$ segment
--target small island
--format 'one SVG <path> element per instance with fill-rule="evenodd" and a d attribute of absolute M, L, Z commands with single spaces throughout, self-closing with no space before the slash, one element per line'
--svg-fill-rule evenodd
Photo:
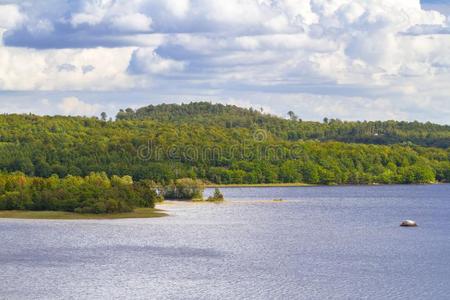
<path fill-rule="evenodd" d="M 189 178 L 184 178 L 173 181 L 162 189 L 162 194 L 164 195 L 164 199 L 171 200 L 177 200 L 199 202 L 224 202 L 224 196 L 217 187 L 212 195 L 205 199 L 203 195 L 205 187 L 205 183 L 203 181 Z"/>

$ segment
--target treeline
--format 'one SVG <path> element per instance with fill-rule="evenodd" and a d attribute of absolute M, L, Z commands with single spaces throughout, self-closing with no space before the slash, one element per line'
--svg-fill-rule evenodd
<path fill-rule="evenodd" d="M 42 117 L 31 115 L 0 115 L 0 171 L 7 172 L 21 171 L 28 176 L 48 178 L 54 174 L 61 178 L 68 176 L 87 176 L 92 172 L 104 172 L 109 176 L 131 176 L 137 181 L 149 179 L 163 185 L 167 185 L 177 179 L 186 178 L 199 179 L 221 184 L 258 183 L 283 183 L 302 182 L 316 184 L 418 183 L 441 181 L 450 182 L 450 148 L 421 147 L 410 143 L 387 145 L 360 144 L 326 141 L 289 139 L 284 137 L 287 133 L 274 125 L 254 123 L 252 117 L 265 116 L 256 111 L 217 105 L 216 119 L 204 116 L 205 121 L 194 121 L 203 117 L 194 108 L 198 105 L 205 108 L 199 112 L 211 108 L 209 104 L 200 103 L 178 107 L 180 112 L 174 115 L 170 105 L 156 107 L 155 116 L 159 116 L 161 107 L 168 107 L 166 117 L 154 118 L 120 118 L 116 121 L 105 121 L 94 118 L 72 117 Z M 240 114 L 242 121 L 248 122 L 249 126 L 222 126 L 219 119 Z M 433 132 L 446 136 L 450 131 L 444 126 L 430 125 L 433 129 L 426 131 L 433 137 Z M 301 124 L 305 122 L 283 120 L 269 116 L 282 124 Z M 184 115 L 187 108 L 192 117 Z M 132 110 L 122 114 L 136 114 Z M 319 126 L 332 126 L 327 123 Z M 171 119 L 173 115 L 181 118 Z"/>
<path fill-rule="evenodd" d="M 135 183 L 130 175 L 121 177 L 115 175 L 110 178 L 104 173 L 92 173 L 85 177 L 69 176 L 60 179 L 56 174 L 48 178 L 34 177 L 29 177 L 19 172 L 0 174 L 0 210 L 61 211 L 99 214 L 110 213 L 131 212 L 135 208 L 154 208 L 156 203 L 165 199 L 178 200 L 192 200 L 203 201 L 204 181 L 187 178 L 183 178 L 171 181 L 165 186 L 159 185 L 149 180 L 141 180 Z M 205 201 L 217 202 L 225 200 L 217 188 L 214 194 Z"/>
<path fill-rule="evenodd" d="M 391 121 L 359 122 L 350 122 L 325 118 L 322 123 L 305 121 L 300 118 L 292 111 L 286 112 L 288 119 L 284 119 L 279 117 L 264 113 L 262 109 L 246 109 L 231 105 L 213 104 L 206 102 L 195 102 L 187 104 L 170 104 L 152 105 L 135 110 L 131 109 L 121 110 L 117 115 L 117 120 L 143 120 L 150 119 L 162 122 L 169 122 L 177 124 L 198 124 L 228 128 L 245 128 L 249 129 L 262 128 L 281 139 L 291 141 L 307 140 L 334 141 L 386 145 L 402 143 L 443 148 L 448 148 L 450 144 L 450 126 L 429 123 Z"/>
<path fill-rule="evenodd" d="M 93 173 L 85 177 L 71 176 L 62 179 L 55 175 L 48 178 L 28 177 L 21 173 L 0 174 L 0 210 L 23 210 L 46 211 L 62 211 L 82 213 L 107 213 L 130 212 L 136 207 L 146 207 L 153 208 L 156 202 L 162 200 L 153 181 L 143 180 L 134 183 L 130 176 L 121 177 L 117 176 L 108 177 L 105 173 Z"/>
<path fill-rule="evenodd" d="M 328 185 L 341 184 L 371 184 L 375 183 L 388 184 L 430 183 L 438 181 L 450 182 L 450 168 L 448 152 L 421 148 L 417 149 L 401 146 L 375 146 L 335 143 L 301 143 L 297 148 L 299 154 L 295 159 L 271 160 L 270 154 L 267 159 L 250 161 L 236 161 L 224 166 L 213 166 L 207 171 L 206 176 L 212 182 L 224 184 L 253 183 L 292 183 L 299 182 Z M 287 147 L 280 150 L 289 150 Z"/>

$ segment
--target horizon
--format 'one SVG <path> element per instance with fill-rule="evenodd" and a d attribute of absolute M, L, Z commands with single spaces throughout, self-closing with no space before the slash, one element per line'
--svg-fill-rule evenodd
<path fill-rule="evenodd" d="M 185 103 L 203 101 L 264 109 L 268 113 L 281 117 L 291 110 L 304 120 L 321 121 L 325 118 L 353 121 L 418 121 L 450 125 L 450 52 L 450 2 L 437 0 L 365 1 L 334 0 L 328 3 L 321 0 L 289 1 L 212 1 L 196 0 L 168 1 L 150 0 L 125 2 L 106 0 L 54 1 L 30 1 L 0 0 L 0 113 L 11 113 L 43 115 L 76 115 L 99 116 L 102 111 L 113 117 L 122 108 L 136 108 L 164 103 Z"/>
<path fill-rule="evenodd" d="M 32 112 L 4 113 L 0 113 L 0 115 L 8 116 L 11 115 L 26 116 L 49 117 L 57 117 L 80 118 L 94 118 L 100 120 L 101 118 L 101 114 L 106 113 L 107 119 L 109 121 L 118 121 L 117 116 L 118 113 L 125 110 L 131 107 L 124 107 L 117 109 L 119 110 L 110 115 L 103 111 L 93 115 L 75 115 L 53 114 L 36 114 Z M 138 109 L 147 107 L 152 105 L 156 107 L 160 105 L 188 105 L 194 103 L 209 103 L 213 105 L 221 104 L 227 106 L 235 106 L 239 108 L 248 110 L 251 109 L 261 113 L 263 115 L 274 117 L 286 120 L 289 120 L 288 111 L 283 115 L 267 112 L 261 107 L 245 107 L 233 104 L 229 104 L 217 102 L 205 101 L 192 101 L 188 102 L 183 102 L 177 103 L 171 102 L 167 102 L 155 104 L 151 104 L 144 106 L 136 108 L 132 108 L 134 112 Z M 402 122 L 413 123 L 417 122 L 421 124 L 431 123 L 432 124 L 442 126 L 450 126 L 450 124 L 429 122 L 431 121 L 422 122 L 417 120 L 397 120 L 393 119 L 379 120 L 371 120 L 361 119 L 351 120 L 336 118 L 325 116 L 319 120 L 314 120 L 304 119 L 300 116 L 296 116 L 300 122 L 306 122 L 323 123 L 326 118 L 329 121 L 335 120 L 340 122 L 347 123 L 362 122 L 360 123 L 369 122 Z"/>

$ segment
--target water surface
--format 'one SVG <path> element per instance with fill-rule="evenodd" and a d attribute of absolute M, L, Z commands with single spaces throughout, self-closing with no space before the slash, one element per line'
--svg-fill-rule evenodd
<path fill-rule="evenodd" d="M 222 189 L 228 202 L 221 204 L 168 203 L 160 206 L 172 215 L 166 218 L 138 220 L 66 221 L 0 220 L 0 299 L 122 299 L 126 298 L 145 299 L 448 299 L 450 292 L 450 185 L 421 186 L 237 188 Z M 407 217 L 420 223 L 418 228 L 401 228 L 398 223 Z M 270 200 L 281 198 L 286 202 L 274 202 Z"/>

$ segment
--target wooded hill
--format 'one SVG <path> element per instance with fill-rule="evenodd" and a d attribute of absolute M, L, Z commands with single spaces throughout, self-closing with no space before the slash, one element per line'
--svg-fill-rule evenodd
<path fill-rule="evenodd" d="M 68 175 L 86 176 L 93 172 L 104 172 L 108 175 L 131 176 L 136 180 L 150 179 L 160 183 L 167 183 L 178 178 L 196 178 L 218 183 L 257 183 L 298 182 L 327 184 L 406 183 L 423 183 L 436 181 L 450 181 L 450 127 L 428 123 L 386 122 L 345 122 L 330 120 L 325 123 L 299 121 L 293 113 L 290 120 L 264 114 L 259 111 L 203 102 L 183 105 L 164 105 L 150 106 L 134 111 L 130 109 L 119 112 L 115 121 L 101 120 L 97 118 L 23 115 L 0 115 L 0 170 L 6 172 L 20 171 L 29 176 L 50 177 L 53 173 L 62 178 Z"/>
<path fill-rule="evenodd" d="M 291 141 L 316 139 L 322 141 L 336 141 L 373 144 L 398 144 L 403 143 L 444 148 L 448 148 L 450 144 L 450 126 L 430 123 L 388 121 L 362 122 L 351 122 L 324 118 L 324 123 L 317 122 L 303 121 L 293 111 L 286 112 L 286 119 L 264 113 L 259 110 L 242 108 L 232 105 L 213 104 L 206 102 L 196 102 L 187 104 L 170 104 L 152 105 L 135 110 L 130 109 L 122 110 L 117 114 L 117 120 L 142 120 L 151 119 L 157 121 L 178 124 L 191 123 L 229 128 L 245 128 L 249 129 L 262 128 L 281 139 Z"/>

